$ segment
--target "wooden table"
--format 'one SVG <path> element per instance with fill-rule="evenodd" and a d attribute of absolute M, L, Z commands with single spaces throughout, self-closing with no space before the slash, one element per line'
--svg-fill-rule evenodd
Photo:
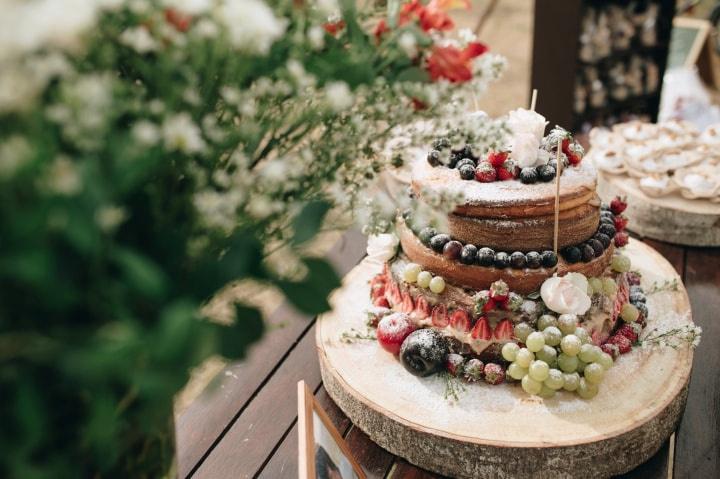
<path fill-rule="evenodd" d="M 283 303 L 269 319 L 270 328 L 261 342 L 254 346 L 246 360 L 229 366 L 217 376 L 215 383 L 179 415 L 176 422 L 179 478 L 265 478 L 272 479 L 297 477 L 297 440 L 296 383 L 303 378 L 313 389 L 369 477 L 376 478 L 436 478 L 440 476 L 420 469 L 380 448 L 350 422 L 328 396 L 322 385 L 315 347 L 315 325 L 313 319 L 301 316 Z M 676 435 L 649 461 L 623 477 L 634 478 L 665 478 L 671 473 L 678 478 L 720 478 L 720 317 L 720 249 L 688 248 L 646 240 L 672 263 L 685 282 L 692 304 L 694 322 L 703 327 L 703 339 L 697 350 L 686 411 Z M 341 274 L 348 272 L 364 255 L 365 238 L 356 232 L 349 232 L 335 245 L 328 256 Z"/>

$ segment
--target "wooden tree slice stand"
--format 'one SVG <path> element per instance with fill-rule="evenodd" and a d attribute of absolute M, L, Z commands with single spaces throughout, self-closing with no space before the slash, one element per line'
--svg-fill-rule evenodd
<path fill-rule="evenodd" d="M 606 203 L 616 196 L 628 196 L 628 208 L 624 214 L 630 219 L 628 228 L 641 236 L 678 244 L 693 246 L 720 246 L 720 203 L 714 203 L 706 199 L 686 199 L 677 192 L 661 197 L 649 197 L 638 186 L 637 180 L 626 175 L 613 175 L 599 171 L 597 192 Z"/>
<path fill-rule="evenodd" d="M 651 457 L 675 429 L 684 409 L 692 362 L 692 350 L 688 348 L 637 349 L 619 358 L 607 374 L 596 397 L 587 401 L 565 391 L 548 400 L 527 396 L 516 383 L 491 386 L 483 383 L 467 385 L 456 402 L 445 398 L 445 382 L 442 377 L 418 378 L 405 371 L 397 360 L 379 347 L 375 340 L 356 340 L 349 344 L 341 340 L 342 334 L 352 329 L 365 330 L 365 310 L 370 306 L 368 280 L 383 267 L 366 259 L 347 276 L 343 287 L 333 295 L 334 311 L 318 318 L 317 344 L 322 375 L 326 390 L 349 418 L 383 448 L 423 468 L 454 477 L 507 478 L 537 477 L 539 472 L 548 477 L 606 477 L 631 470 Z M 690 306 L 684 289 L 681 285 L 678 291 L 662 291 L 648 296 L 650 315 L 648 327 L 666 330 L 691 322 Z M 677 277 L 673 267 L 652 248 L 632 240 L 626 249 L 635 267 L 643 273 L 643 287 Z"/>

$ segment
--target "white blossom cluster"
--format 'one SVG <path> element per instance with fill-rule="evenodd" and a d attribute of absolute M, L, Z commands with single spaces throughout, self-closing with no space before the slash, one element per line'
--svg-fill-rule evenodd
<path fill-rule="evenodd" d="M 689 346 L 693 348 L 697 347 L 701 341 L 702 333 L 702 327 L 691 324 L 687 324 L 680 327 L 665 331 L 661 331 L 656 328 L 650 331 L 640 339 L 640 344 L 644 347 L 669 347 L 677 349 L 683 346 Z"/>

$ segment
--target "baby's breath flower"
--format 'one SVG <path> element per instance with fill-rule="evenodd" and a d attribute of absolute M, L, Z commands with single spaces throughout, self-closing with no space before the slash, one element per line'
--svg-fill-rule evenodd
<path fill-rule="evenodd" d="M 128 28 L 120 35 L 119 39 L 121 43 L 133 49 L 138 53 L 143 54 L 157 50 L 159 45 L 149 32 L 148 29 L 143 26 Z"/>
<path fill-rule="evenodd" d="M 199 127 L 194 123 L 188 113 L 184 112 L 170 117 L 163 123 L 162 130 L 162 134 L 165 146 L 169 150 L 175 150 L 190 154 L 202 152 L 206 146 L 201 134 Z"/>

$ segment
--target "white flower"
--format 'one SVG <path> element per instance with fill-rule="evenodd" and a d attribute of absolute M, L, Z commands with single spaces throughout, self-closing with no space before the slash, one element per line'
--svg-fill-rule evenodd
<path fill-rule="evenodd" d="M 330 17 L 339 14 L 339 6 L 337 0 L 317 0 L 317 7 L 320 12 L 326 16 Z"/>
<path fill-rule="evenodd" d="M 523 168 L 533 166 L 538 162 L 538 153 L 540 144 L 532 134 L 526 133 L 522 133 L 514 135 L 511 150 L 511 156 L 517 166 Z"/>
<path fill-rule="evenodd" d="M 368 237 L 367 248 L 367 254 L 370 261 L 381 264 L 386 262 L 394 257 L 397 251 L 399 239 L 395 234 L 389 233 L 391 234 L 384 234 L 372 235 Z"/>
<path fill-rule="evenodd" d="M 79 193 L 82 188 L 82 179 L 73 161 L 66 157 L 62 156 L 56 158 L 47 171 L 45 179 L 45 186 L 51 191 L 58 194 L 69 196 Z"/>
<path fill-rule="evenodd" d="M 161 133 L 157 125 L 147 120 L 141 120 L 133 125 L 131 132 L 132 137 L 140 144 L 146 146 L 150 146 L 154 145 L 159 141 Z"/>
<path fill-rule="evenodd" d="M 123 31 L 118 40 L 123 44 L 133 49 L 140 54 L 144 54 L 158 49 L 158 44 L 146 27 L 141 26 L 139 27 L 129 28 Z"/>
<path fill-rule="evenodd" d="M 295 59 L 289 59 L 287 62 L 287 67 L 288 71 L 294 80 L 301 89 L 314 85 L 316 81 L 315 77 L 312 75 L 307 73 L 302 63 Z"/>
<path fill-rule="evenodd" d="M 514 134 L 529 133 L 533 135 L 540 142 L 543 137 L 545 128 L 547 124 L 546 118 L 534 111 L 519 108 L 508 113 L 507 125 Z"/>
<path fill-rule="evenodd" d="M 511 157 L 520 168 L 534 166 L 538 161 L 538 153 L 547 122 L 543 116 L 530 110 L 520 109 L 516 109 L 508 114 L 507 124 L 512 133 L 510 144 Z"/>
<path fill-rule="evenodd" d="M 398 44 L 405 53 L 409 58 L 413 58 L 418 54 L 416 36 L 409 32 L 405 32 L 400 36 L 398 40 Z"/>
<path fill-rule="evenodd" d="M 353 105 L 354 101 L 353 95 L 346 82 L 341 81 L 334 82 L 330 82 L 325 85 L 325 94 L 328 102 L 333 110 L 337 112 L 340 112 L 349 108 Z"/>
<path fill-rule="evenodd" d="M 307 33 L 308 39 L 313 49 L 318 50 L 322 49 L 325 45 L 325 31 L 321 27 L 316 25 L 309 28 Z"/>
<path fill-rule="evenodd" d="M 462 28 L 458 30 L 458 36 L 462 42 L 467 43 L 473 42 L 477 40 L 477 37 L 475 33 L 469 28 Z"/>
<path fill-rule="evenodd" d="M 193 121 L 188 113 L 183 112 L 166 119 L 162 127 L 162 134 L 165 146 L 170 150 L 176 150 L 191 154 L 202 152 L 205 148 L 205 143 L 201 135 L 201 130 Z"/>
<path fill-rule="evenodd" d="M 162 3 L 165 7 L 174 8 L 186 14 L 193 15 L 198 15 L 207 12 L 214 3 L 210 0 L 163 0 Z"/>
<path fill-rule="evenodd" d="M 4 139 L 0 144 L 0 178 L 9 178 L 20 168 L 30 160 L 31 148 L 27 140 L 23 137 L 16 135 Z"/>
<path fill-rule="evenodd" d="M 207 18 L 203 18 L 196 23 L 194 27 L 194 31 L 201 37 L 206 38 L 214 38 L 218 36 L 219 30 L 217 24 L 213 21 Z"/>
<path fill-rule="evenodd" d="M 281 37 L 285 31 L 287 20 L 276 18 L 273 12 L 264 1 L 256 0 L 245 0 L 239 1 L 225 0 L 217 10 L 220 22 L 224 24 L 228 31 L 231 43 L 237 49 L 251 53 L 262 54 L 267 54 L 275 40 Z"/>
<path fill-rule="evenodd" d="M 554 276 L 545 280 L 541 287 L 541 297 L 546 306 L 551 310 L 559 314 L 570 314 L 583 315 L 588 311 L 591 305 L 591 300 L 587 293 L 588 287 L 587 279 L 581 274 L 577 273 L 569 273 L 562 277 Z"/>
<path fill-rule="evenodd" d="M 102 231 L 109 233 L 115 230 L 128 216 L 127 212 L 124 208 L 112 205 L 105 205 L 97 210 L 95 216 L 95 221 Z"/>

